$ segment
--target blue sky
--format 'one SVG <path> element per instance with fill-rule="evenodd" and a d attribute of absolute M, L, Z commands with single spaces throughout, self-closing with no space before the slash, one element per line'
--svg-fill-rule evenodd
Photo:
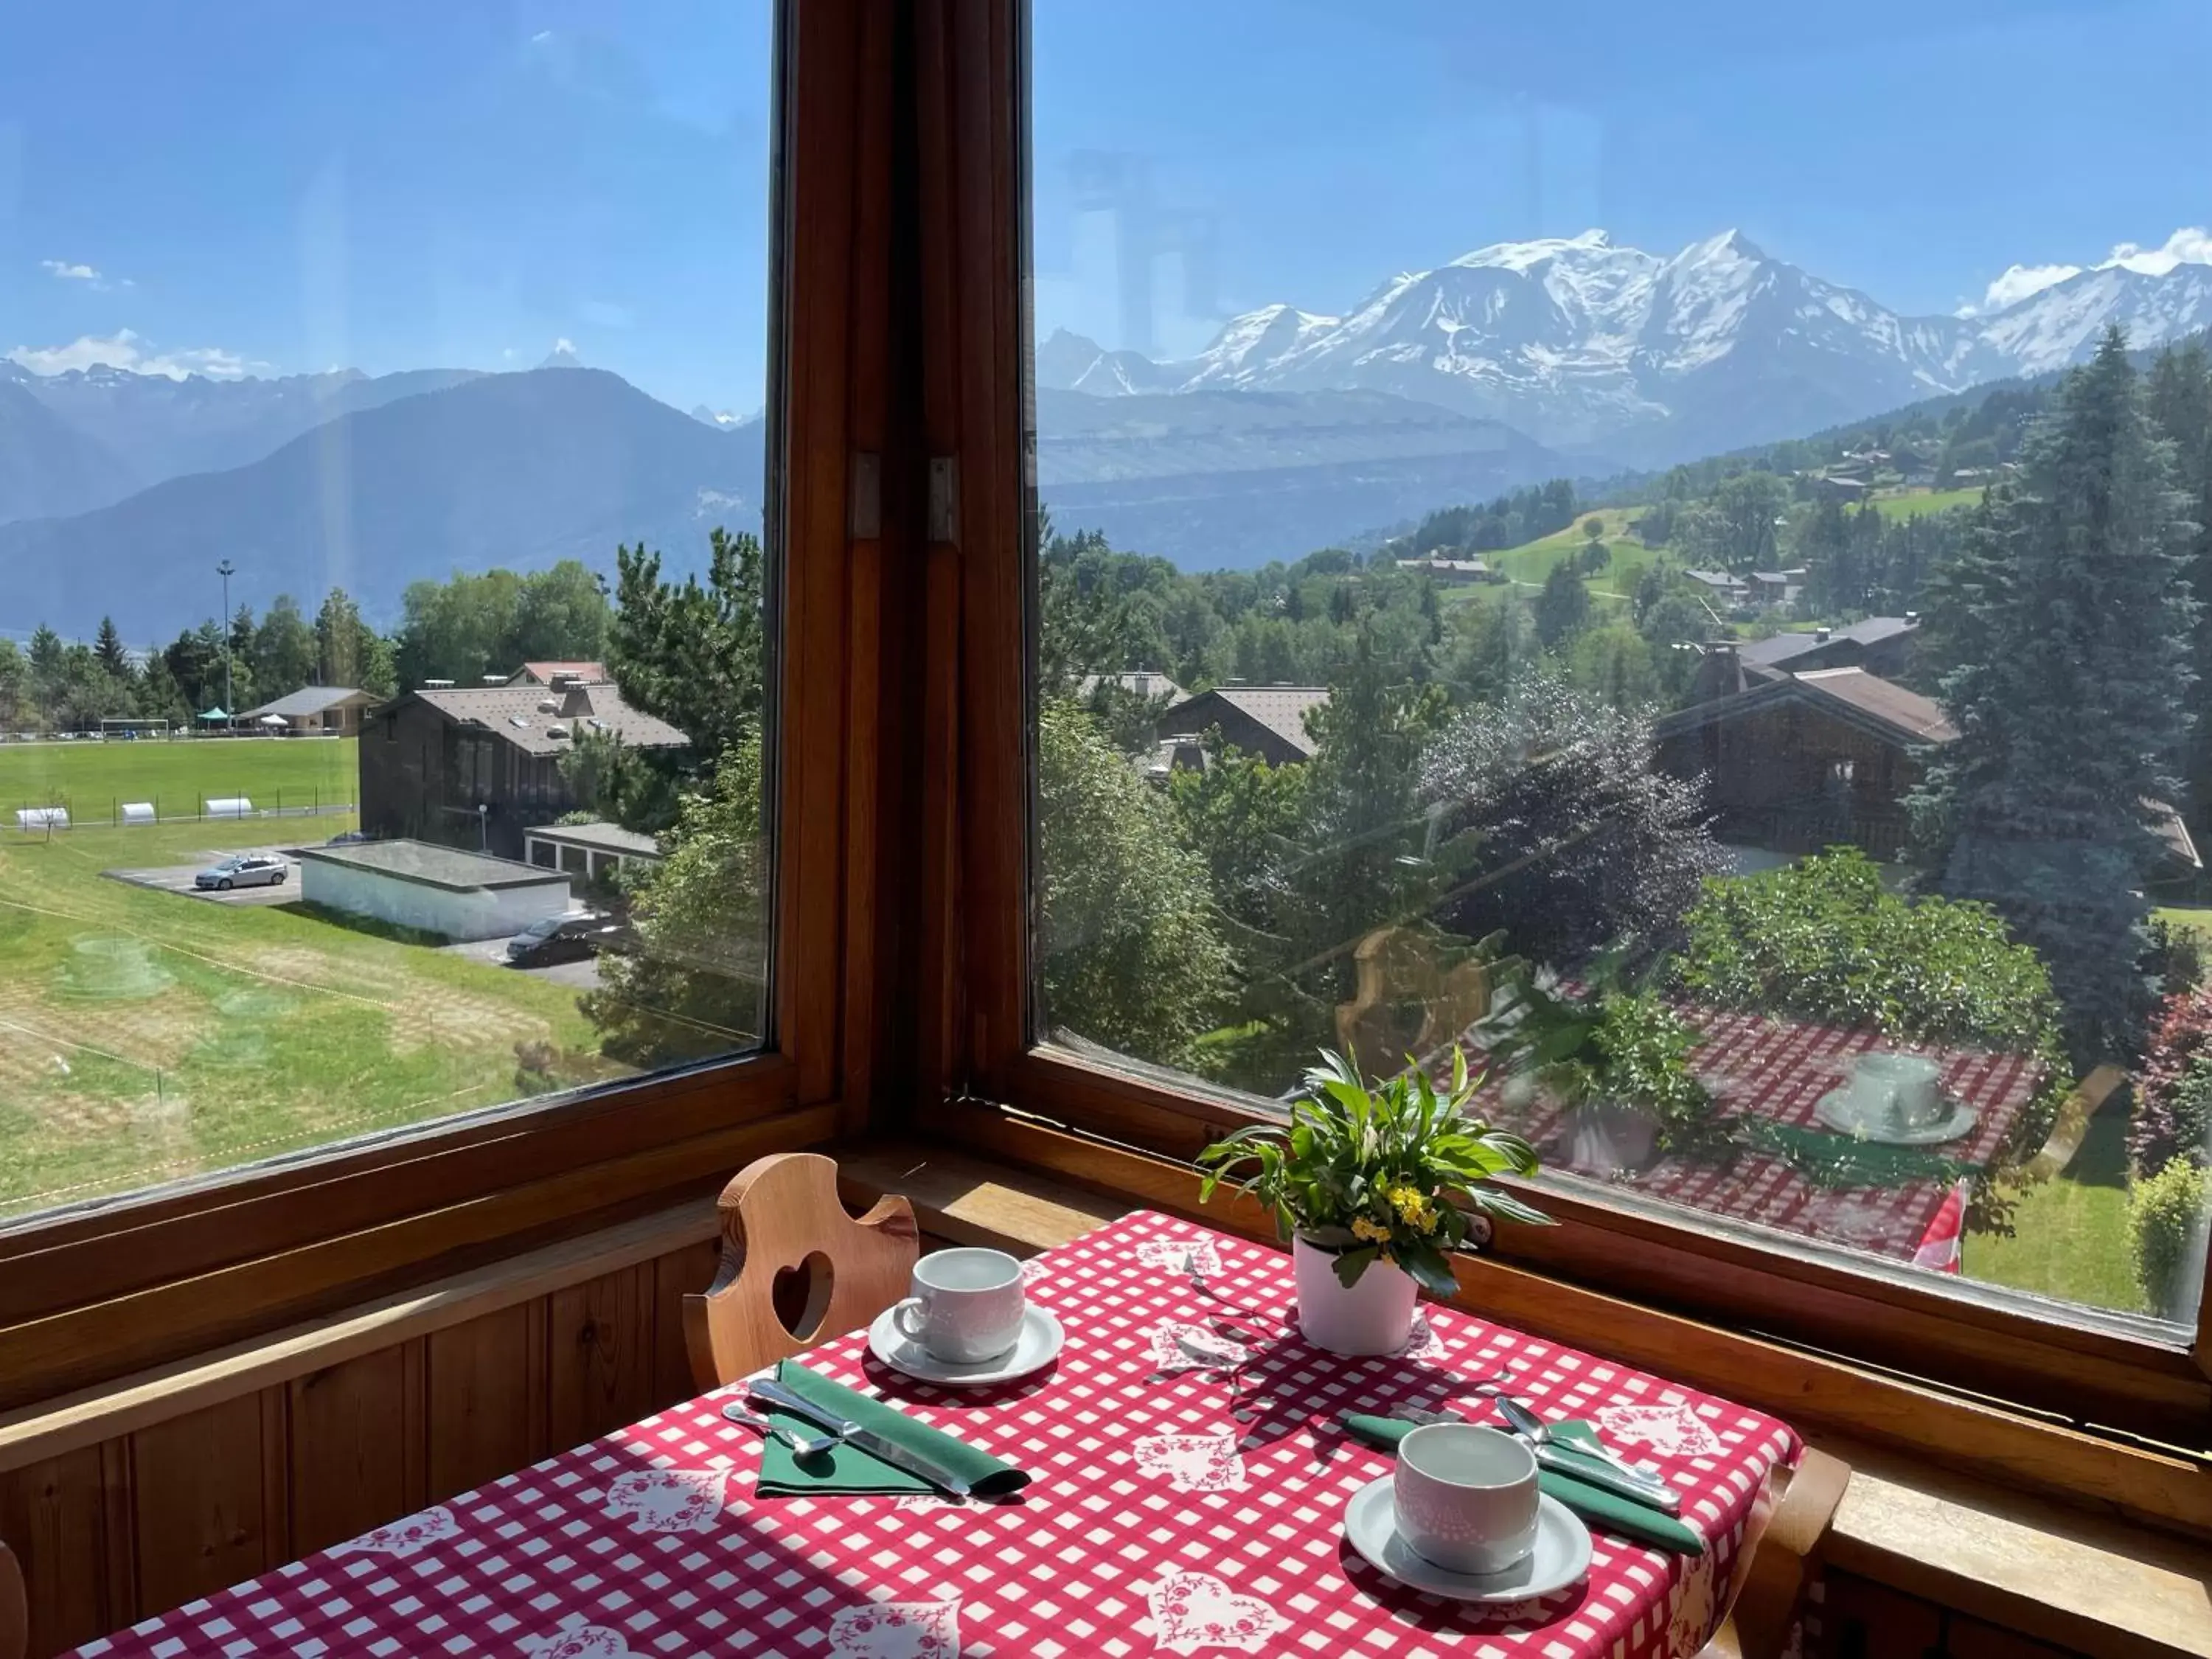
<path fill-rule="evenodd" d="M 1735 225 L 1773 252 L 1905 311 L 1954 310 L 2013 265 L 2086 264 L 2212 221 L 2212 9 L 2197 1 L 1865 0 L 1847 8 L 1684 0 L 1670 6 L 1481 0 L 1036 0 L 1038 321 L 1164 352 L 1195 349 L 1228 313 L 1279 298 L 1322 311 L 1348 306 L 1386 276 L 1493 241 L 1601 228 L 1658 252 Z M 0 15 L 0 350 L 42 368 L 95 360 L 220 373 L 531 365 L 562 340 L 672 403 L 750 410 L 762 398 L 769 35 L 768 0 L 333 4 L 78 1 Z M 1134 204 L 1158 242 L 1133 312 L 1121 303 Z"/>

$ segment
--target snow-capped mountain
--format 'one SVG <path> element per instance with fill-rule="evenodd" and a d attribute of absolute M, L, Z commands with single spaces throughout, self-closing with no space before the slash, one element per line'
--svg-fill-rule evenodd
<path fill-rule="evenodd" d="M 1766 254 L 1739 232 L 1726 232 L 1666 257 L 1614 244 L 1604 233 L 1485 246 L 1433 270 L 1397 274 L 1340 317 L 1274 304 L 1231 319 L 1203 353 L 1163 364 L 1061 332 L 1038 348 L 1039 385 L 1105 395 L 1163 392 L 1376 390 L 1504 422 L 1545 443 L 1641 465 L 1802 433 L 1989 380 L 2057 368 L 2086 356 L 2107 322 L 2121 322 L 2140 347 L 2212 325 L 2212 267 L 2181 264 L 2162 276 L 2119 267 L 2086 270 L 1988 315 L 1911 317 Z"/>

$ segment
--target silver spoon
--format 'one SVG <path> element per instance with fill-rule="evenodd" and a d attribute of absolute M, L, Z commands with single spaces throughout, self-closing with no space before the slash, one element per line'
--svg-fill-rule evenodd
<path fill-rule="evenodd" d="M 837 1437 L 805 1435 L 754 1413 L 733 1401 L 722 1407 L 721 1415 L 731 1421 L 761 1431 L 785 1443 L 798 1458 L 805 1459 L 823 1455 L 840 1443 Z"/>

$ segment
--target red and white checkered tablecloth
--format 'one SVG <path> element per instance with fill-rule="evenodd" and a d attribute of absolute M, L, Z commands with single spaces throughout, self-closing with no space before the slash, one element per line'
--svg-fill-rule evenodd
<path fill-rule="evenodd" d="M 2033 1055 L 1900 1043 L 1875 1031 L 1692 1006 L 1680 1011 L 1705 1037 L 1690 1059 L 1691 1070 L 1718 1097 L 1723 1110 L 1757 1114 L 1799 1128 L 1824 1129 L 1814 1109 L 1822 1096 L 1845 1085 L 1852 1057 L 1880 1048 L 1921 1054 L 1938 1063 L 1943 1095 L 1972 1104 L 1979 1115 L 1972 1131 L 1955 1141 L 1924 1149 L 1932 1154 L 1980 1167 L 1994 1158 L 2040 1083 L 2041 1062 Z M 1622 1182 L 1630 1190 L 1689 1208 L 1902 1260 L 1911 1261 L 1949 1190 L 1940 1180 L 1918 1180 L 1888 1187 L 1826 1188 L 1814 1186 L 1780 1159 L 1747 1153 L 1726 1170 L 1710 1163 L 1668 1158 Z M 1565 1169 L 1577 1169 L 1571 1157 L 1562 1159 L 1559 1115 L 1547 1109 L 1516 1126 Z"/>
<path fill-rule="evenodd" d="M 1799 1443 L 1781 1422 L 1640 1372 L 1443 1309 L 1429 1310 L 1406 1357 L 1346 1361 L 1289 1338 L 1267 1345 L 1246 1376 L 1265 1413 L 1250 1425 L 1231 1421 L 1227 1384 L 1194 1375 L 1151 1380 L 1178 1322 L 1199 1327 L 1218 1309 L 1181 1271 L 1192 1249 L 1221 1296 L 1263 1310 L 1291 1307 L 1292 1275 L 1282 1253 L 1140 1211 L 1041 1257 L 1028 1269 L 1031 1294 L 1062 1320 L 1068 1345 L 1054 1366 L 1024 1384 L 970 1394 L 913 1384 L 867 1357 L 861 1333 L 826 1343 L 807 1362 L 1023 1466 L 1035 1479 L 1017 1500 L 962 1507 L 927 1498 L 759 1496 L 757 1437 L 717 1415 L 726 1392 L 704 1396 L 361 1538 L 79 1650 L 107 1659 L 203 1656 L 518 1656 L 520 1659 L 691 1659 L 691 1656 L 899 1656 L 905 1659 L 1049 1659 L 1174 1654 L 1650 1659 L 1695 1653 L 1706 1639 L 1746 1522 Z M 1484 1612 L 1404 1590 L 1363 1563 L 1342 1537 L 1346 1501 L 1390 1462 L 1335 1432 L 1338 1413 L 1451 1401 L 1510 1359 L 1520 1364 L 1516 1390 L 1546 1416 L 1594 1419 L 1612 1445 L 1660 1470 L 1684 1493 L 1683 1516 L 1711 1546 L 1694 1562 L 1598 1533 L 1587 1581 L 1543 1600 Z"/>

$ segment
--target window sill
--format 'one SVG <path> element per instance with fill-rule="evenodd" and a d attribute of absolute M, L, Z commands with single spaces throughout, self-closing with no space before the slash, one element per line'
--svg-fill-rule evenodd
<path fill-rule="evenodd" d="M 1824 1448 L 1849 1461 L 1854 1469 L 1826 1547 L 1826 1560 L 1837 1568 L 2049 1643 L 2100 1659 L 2155 1656 L 2212 1659 L 2212 1550 L 1899 1458 L 1893 1452 L 1846 1442 L 1824 1443 Z"/>
<path fill-rule="evenodd" d="M 2212 1659 L 2212 1549 L 1905 1459 L 1893 1451 L 1822 1436 L 1820 1445 L 1850 1463 L 1854 1470 L 1825 1550 L 1834 1567 L 2097 1659 Z M 848 1203 L 867 1201 L 888 1190 L 908 1195 L 927 1232 L 1026 1254 L 1063 1243 L 1128 1209 L 1127 1203 L 1007 1165 L 905 1142 L 878 1142 L 839 1154 Z"/>

